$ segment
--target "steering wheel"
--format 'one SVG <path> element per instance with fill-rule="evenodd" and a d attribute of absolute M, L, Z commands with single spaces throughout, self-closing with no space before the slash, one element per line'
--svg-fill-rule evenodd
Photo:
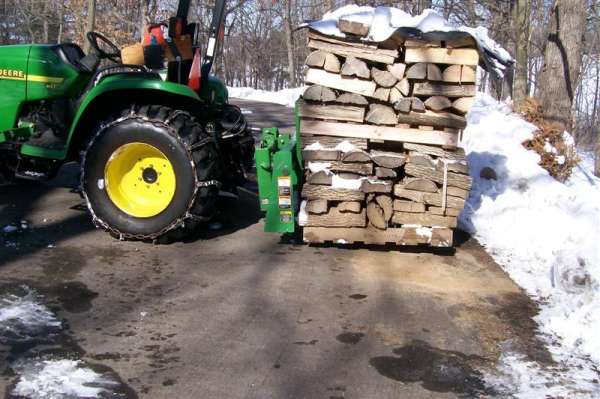
<path fill-rule="evenodd" d="M 103 35 L 97 32 L 88 32 L 86 36 L 88 41 L 92 48 L 101 59 L 105 58 L 110 60 L 116 63 L 120 63 L 121 56 L 121 52 L 119 48 L 111 41 Z M 106 52 L 101 46 L 101 44 L 105 45 L 109 49 Z"/>

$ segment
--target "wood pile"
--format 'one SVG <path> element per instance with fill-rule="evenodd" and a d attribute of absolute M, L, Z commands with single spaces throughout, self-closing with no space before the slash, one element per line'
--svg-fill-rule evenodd
<path fill-rule="evenodd" d="M 304 239 L 308 242 L 321 242 L 382 244 L 452 246 L 453 231 L 472 184 L 463 150 L 457 147 L 461 130 L 466 126 L 465 116 L 472 104 L 475 93 L 476 67 L 480 59 L 473 40 L 462 40 L 454 42 L 422 42 L 394 37 L 383 43 L 368 43 L 358 39 L 369 28 L 355 22 L 341 20 L 338 26 L 348 36 L 344 39 L 327 36 L 311 30 L 308 34 L 308 46 L 312 51 L 306 61 L 308 87 L 298 105 L 305 171 L 302 198 L 301 222 L 304 226 Z"/>

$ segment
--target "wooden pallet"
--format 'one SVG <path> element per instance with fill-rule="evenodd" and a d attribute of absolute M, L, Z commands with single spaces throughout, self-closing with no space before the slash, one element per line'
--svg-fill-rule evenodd
<path fill-rule="evenodd" d="M 358 243 L 382 245 L 388 244 L 403 245 L 429 245 L 433 247 L 452 247 L 453 243 L 453 230 L 446 228 L 431 228 L 431 237 L 425 234 L 419 234 L 422 228 L 412 227 L 390 228 L 383 230 L 372 228 L 338 228 L 316 227 L 304 227 L 303 232 L 303 238 L 306 243 L 323 243 L 330 242 L 336 244 L 351 244 Z"/>

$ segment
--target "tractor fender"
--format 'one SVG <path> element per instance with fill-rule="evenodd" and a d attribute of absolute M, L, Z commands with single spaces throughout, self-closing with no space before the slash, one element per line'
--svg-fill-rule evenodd
<path fill-rule="evenodd" d="M 67 141 L 68 154 L 63 157 L 76 160 L 79 152 L 93 133 L 98 124 L 117 112 L 134 103 L 160 105 L 168 106 L 172 108 L 185 110 L 194 115 L 198 115 L 206 104 L 190 87 L 181 84 L 143 77 L 120 75 L 107 77 L 86 94 L 77 109 L 72 122 Z"/>

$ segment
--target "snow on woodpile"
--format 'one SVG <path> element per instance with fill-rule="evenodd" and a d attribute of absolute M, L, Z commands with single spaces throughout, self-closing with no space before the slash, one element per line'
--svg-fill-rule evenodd
<path fill-rule="evenodd" d="M 487 69 L 498 77 L 502 77 L 506 71 L 514 62 L 509 53 L 489 37 L 487 29 L 483 27 L 454 26 L 435 11 L 428 9 L 419 15 L 413 16 L 397 8 L 381 6 L 375 8 L 367 6 L 348 5 L 325 14 L 321 20 L 310 22 L 305 25 L 326 35 L 335 36 L 343 38 L 347 36 L 338 27 L 338 23 L 341 19 L 371 27 L 363 36 L 364 41 L 383 42 L 389 39 L 397 32 L 403 36 L 428 41 L 445 40 L 449 38 L 455 40 L 466 37 L 472 37 L 475 41 L 480 52 L 481 57 Z"/>
<path fill-rule="evenodd" d="M 526 292 L 540 303 L 541 313 L 536 317 L 542 335 L 555 359 L 572 375 L 576 374 L 588 384 L 596 373 L 590 371 L 600 364 L 600 236 L 600 179 L 596 178 L 584 168 L 575 168 L 571 177 L 564 183 L 557 182 L 540 164 L 540 157 L 536 152 L 525 149 L 522 143 L 532 138 L 536 127 L 515 114 L 507 104 L 501 103 L 481 93 L 468 116 L 468 125 L 464 133 L 463 143 L 474 182 L 470 197 L 460 219 L 463 228 L 473 233 L 495 259 Z M 523 370 L 531 369 L 520 364 Z"/>
<path fill-rule="evenodd" d="M 285 89 L 275 92 L 256 89 L 249 87 L 228 87 L 229 97 L 232 98 L 242 99 L 261 102 L 266 102 L 278 104 L 293 108 L 297 100 L 305 90 L 305 87 Z"/>

